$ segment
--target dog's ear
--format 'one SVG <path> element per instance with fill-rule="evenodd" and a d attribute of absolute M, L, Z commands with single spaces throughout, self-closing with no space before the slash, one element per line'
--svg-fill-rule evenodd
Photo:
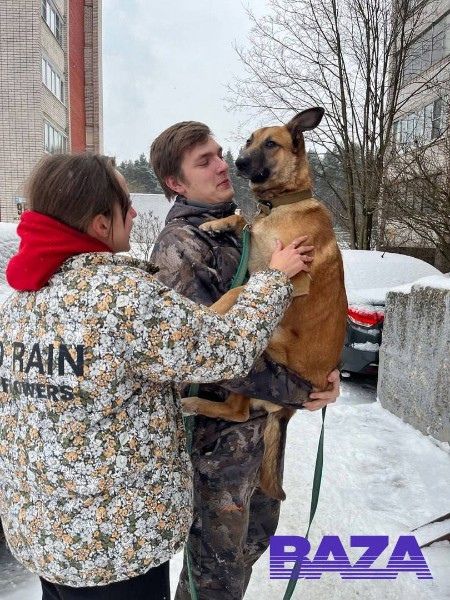
<path fill-rule="evenodd" d="M 317 127 L 321 121 L 325 111 L 322 107 L 314 107 L 303 111 L 296 115 L 286 126 L 290 133 L 295 146 L 297 146 L 299 134 L 305 131 L 309 131 Z"/>

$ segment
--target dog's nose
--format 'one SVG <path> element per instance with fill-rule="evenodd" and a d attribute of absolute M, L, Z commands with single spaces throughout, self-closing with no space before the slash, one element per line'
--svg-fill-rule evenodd
<path fill-rule="evenodd" d="M 236 159 L 235 164 L 238 170 L 244 170 L 249 166 L 250 162 L 250 158 L 247 156 L 240 156 Z"/>

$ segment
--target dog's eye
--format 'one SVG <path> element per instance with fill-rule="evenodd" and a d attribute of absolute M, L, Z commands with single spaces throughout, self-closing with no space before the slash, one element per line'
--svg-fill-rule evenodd
<path fill-rule="evenodd" d="M 265 142 L 265 146 L 268 148 L 273 148 L 277 146 L 277 145 L 274 141 L 270 140 L 268 140 Z"/>
<path fill-rule="evenodd" d="M 251 140 L 250 138 L 246 140 L 246 147 L 247 147 L 251 144 Z"/>

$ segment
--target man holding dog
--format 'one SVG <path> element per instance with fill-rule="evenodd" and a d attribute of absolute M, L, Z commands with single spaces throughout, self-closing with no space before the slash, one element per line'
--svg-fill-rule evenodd
<path fill-rule="evenodd" d="M 239 600 L 243 597 L 250 578 L 253 565 L 268 547 L 270 536 L 275 534 L 279 518 L 280 502 L 263 494 L 258 487 L 258 475 L 263 455 L 263 441 L 266 418 L 266 412 L 252 411 L 248 422 L 238 423 L 197 416 L 193 436 L 192 459 L 194 470 L 194 518 L 188 541 L 192 576 L 199 600 Z M 206 125 L 191 121 L 179 123 L 168 128 L 156 138 L 151 147 L 151 162 L 168 200 L 177 197 L 153 250 L 152 260 L 160 267 L 158 276 L 163 283 L 199 303 L 210 306 L 228 291 L 238 268 L 242 250 L 241 242 L 231 231 L 214 238 L 199 229 L 201 223 L 233 214 L 237 206 L 232 201 L 234 193 L 221 148 Z M 329 374 L 332 390 L 313 394 L 308 384 L 287 368 L 276 363 L 265 353 L 255 364 L 252 371 L 244 380 L 200 387 L 199 396 L 218 401 L 224 400 L 231 391 L 294 408 L 319 409 L 336 400 L 339 394 L 339 374 L 337 370 Z M 186 555 L 176 594 L 176 600 L 190 600 L 188 569 Z M 302 252 L 307 253 L 312 247 L 304 245 Z"/>

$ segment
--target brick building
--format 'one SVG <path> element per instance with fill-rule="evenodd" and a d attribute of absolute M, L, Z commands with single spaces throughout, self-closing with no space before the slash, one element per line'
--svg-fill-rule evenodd
<path fill-rule="evenodd" d="M 101 17 L 101 0 L 1 0 L 0 5 L 0 221 L 14 221 L 23 207 L 24 199 L 23 184 L 38 160 L 46 153 L 73 151 L 102 151 Z"/>

